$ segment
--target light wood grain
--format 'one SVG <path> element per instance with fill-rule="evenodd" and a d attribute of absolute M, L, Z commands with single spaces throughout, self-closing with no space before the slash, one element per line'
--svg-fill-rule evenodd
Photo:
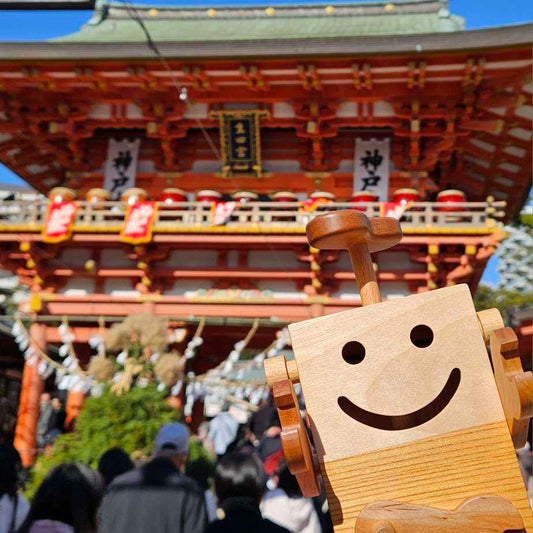
<path fill-rule="evenodd" d="M 266 377 L 267 384 L 270 389 L 272 389 L 273 385 L 277 382 L 283 381 L 289 378 L 290 380 L 287 368 L 286 360 L 284 356 L 280 355 L 280 356 L 273 357 L 265 360 L 263 365 Z"/>
<path fill-rule="evenodd" d="M 475 497 L 465 501 L 456 509 L 451 512 L 430 507 L 394 502 L 379 502 L 368 505 L 362 511 L 356 521 L 355 533 L 376 533 L 380 532 L 401 533 L 472 533 L 503 533 L 511 530 L 515 532 L 524 530 L 524 525 L 522 517 L 515 507 L 506 499 L 499 496 L 488 495 Z"/>
<path fill-rule="evenodd" d="M 491 332 L 497 329 L 505 327 L 502 317 L 498 309 L 492 308 L 476 312 L 480 325 L 485 343 L 488 344 Z"/>
<path fill-rule="evenodd" d="M 361 298 L 362 305 L 365 306 L 381 302 L 381 296 L 375 273 L 369 252 L 368 245 L 364 244 L 353 245 L 349 248 L 349 252 Z"/>
<path fill-rule="evenodd" d="M 520 513 L 527 531 L 533 533 L 533 517 L 506 423 L 506 421 L 462 430 L 370 453 L 355 456 L 321 465 L 331 513 L 336 533 L 353 532 L 356 518 L 366 505 L 382 501 L 397 501 L 407 504 L 427 506 L 452 511 L 467 499 L 482 495 L 495 495 L 508 499 Z"/>
<path fill-rule="evenodd" d="M 294 324 L 289 327 L 303 393 L 320 462 L 332 461 L 467 428 L 505 420 L 486 349 L 468 287 L 464 284 L 446 288 Z M 432 419 L 416 427 L 395 431 L 376 429 L 353 419 L 339 408 L 338 399 L 343 396 L 360 407 L 379 414 L 401 416 L 423 408 L 440 394 L 455 368 L 461 371 L 461 379 L 457 391 L 446 407 Z M 349 365 L 342 357 L 343 346 L 350 341 L 362 342 L 367 354 L 361 364 Z M 411 341 L 409 332 L 420 323 L 429 326 L 434 334 L 434 341 L 426 348 L 417 348 Z"/>

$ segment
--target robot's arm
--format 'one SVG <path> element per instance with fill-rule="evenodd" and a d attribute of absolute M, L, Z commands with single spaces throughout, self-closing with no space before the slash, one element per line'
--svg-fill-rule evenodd
<path fill-rule="evenodd" d="M 320 494 L 320 488 L 314 462 L 313 453 L 305 425 L 300 414 L 298 399 L 294 391 L 293 382 L 298 382 L 298 371 L 294 361 L 287 362 L 283 356 L 278 356 L 266 360 L 264 365 L 268 384 L 276 404 L 281 424 L 281 440 L 284 454 L 289 470 L 297 479 L 304 497 L 312 497 Z"/>
<path fill-rule="evenodd" d="M 505 327 L 499 311 L 495 309 L 478 312 L 478 318 L 480 322 L 485 342 L 489 343 L 492 362 L 497 386 L 513 442 L 516 449 L 521 448 L 526 444 L 529 424 L 529 420 L 533 415 L 533 373 L 523 371 L 519 353 L 517 336 L 511 328 Z"/>

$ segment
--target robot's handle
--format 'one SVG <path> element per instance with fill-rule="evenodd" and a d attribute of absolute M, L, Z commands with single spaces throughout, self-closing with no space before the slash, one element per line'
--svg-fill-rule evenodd
<path fill-rule="evenodd" d="M 315 218 L 307 224 L 306 231 L 309 243 L 316 249 L 347 249 L 350 255 L 363 305 L 368 305 L 381 302 L 381 297 L 371 259 L 370 253 L 386 249 L 398 243 L 402 237 L 399 221 L 389 217 L 374 217 L 369 219 L 365 214 L 355 210 L 340 210 L 321 215 Z"/>

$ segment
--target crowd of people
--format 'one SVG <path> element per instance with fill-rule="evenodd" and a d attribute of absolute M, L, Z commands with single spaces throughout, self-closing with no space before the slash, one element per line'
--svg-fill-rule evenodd
<path fill-rule="evenodd" d="M 186 426 L 177 422 L 164 425 L 157 435 L 149 461 L 137 466 L 121 448 L 106 450 L 99 460 L 97 470 L 80 463 L 64 463 L 52 469 L 41 483 L 29 504 L 20 491 L 21 468 L 20 457 L 12 445 L 0 444 L 0 533 L 133 533 L 137 532 L 186 533 L 252 532 L 257 533 L 329 533 L 333 531 L 325 498 L 304 499 L 296 480 L 285 464 L 281 447 L 279 420 L 271 402 L 267 402 L 246 425 L 240 424 L 227 409 L 201 427 L 198 438 L 213 457 L 214 462 L 203 456 L 189 461 L 190 433 Z"/>

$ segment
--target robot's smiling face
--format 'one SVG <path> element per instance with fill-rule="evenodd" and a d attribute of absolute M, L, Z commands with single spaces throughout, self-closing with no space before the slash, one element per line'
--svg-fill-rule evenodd
<path fill-rule="evenodd" d="M 308 413 L 318 451 L 328 461 L 472 427 L 504 418 L 490 365 L 468 287 L 460 285 L 356 309 L 295 324 L 289 327 Z M 477 407 L 483 401 L 483 409 Z"/>
<path fill-rule="evenodd" d="M 457 392 L 461 379 L 461 370 L 455 366 L 451 371 L 444 386 L 437 396 L 424 406 L 410 412 L 401 414 L 386 414 L 369 411 L 355 404 L 345 396 L 339 396 L 337 401 L 340 408 L 344 413 L 360 423 L 377 429 L 393 431 L 404 430 L 416 427 L 430 421 L 445 409 Z M 414 347 L 422 350 L 427 348 L 434 342 L 434 333 L 429 326 L 421 324 L 414 327 L 410 333 L 410 339 Z M 366 356 L 366 350 L 363 344 L 357 341 L 350 341 L 344 345 L 342 352 L 343 358 L 347 364 L 356 365 L 362 363 Z"/>

